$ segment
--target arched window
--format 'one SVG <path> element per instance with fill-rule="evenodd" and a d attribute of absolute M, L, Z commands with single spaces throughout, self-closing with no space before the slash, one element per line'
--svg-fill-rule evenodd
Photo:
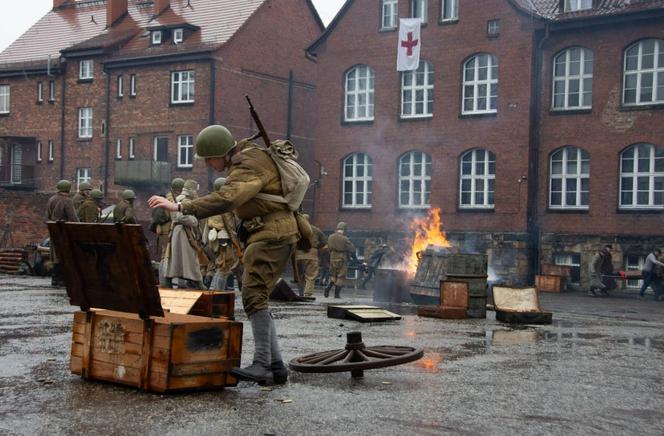
<path fill-rule="evenodd" d="M 558 110 L 573 109 L 590 109 L 592 105 L 593 54 L 590 50 L 578 47 L 574 47 L 565 50 L 560 53 L 554 58 L 553 91 L 553 108 Z"/>
<path fill-rule="evenodd" d="M 374 119 L 374 95 L 375 77 L 374 70 L 365 65 L 360 65 L 353 68 L 346 73 L 345 82 L 345 121 L 369 121 Z"/>
<path fill-rule="evenodd" d="M 664 209 L 664 148 L 645 143 L 634 145 L 622 152 L 621 157 L 620 207 L 625 209 L 634 208 L 643 209 L 641 208 Z"/>
<path fill-rule="evenodd" d="M 402 73 L 401 112 L 401 118 L 416 118 L 431 117 L 433 114 L 433 84 L 434 72 L 433 67 L 429 62 L 421 61 L 419 67 L 416 71 L 406 71 Z"/>
<path fill-rule="evenodd" d="M 495 186 L 495 154 L 486 150 L 476 149 L 466 153 L 461 157 L 460 178 L 460 208 L 494 208 Z"/>
<path fill-rule="evenodd" d="M 342 203 L 344 208 L 370 208 L 372 199 L 372 188 L 373 166 L 372 160 L 367 154 L 361 153 L 355 153 L 346 157 L 343 162 L 343 184 Z"/>
<path fill-rule="evenodd" d="M 550 160 L 550 182 L 549 207 L 557 209 L 587 209 L 589 206 L 589 178 L 590 162 L 588 153 L 580 148 L 572 147 L 565 147 L 552 154 Z"/>
<path fill-rule="evenodd" d="M 648 39 L 633 44 L 625 51 L 624 70 L 624 82 L 623 105 L 642 105 L 664 103 L 664 40 Z"/>
<path fill-rule="evenodd" d="M 399 207 L 404 208 L 426 208 L 430 207 L 431 182 L 431 157 L 425 153 L 417 151 L 413 151 L 405 154 L 399 159 Z"/>
<path fill-rule="evenodd" d="M 494 55 L 486 54 L 478 54 L 467 60 L 464 64 L 463 89 L 463 103 L 462 114 L 487 113 L 495 113 L 497 109 L 498 73 L 498 63 L 497 59 Z"/>

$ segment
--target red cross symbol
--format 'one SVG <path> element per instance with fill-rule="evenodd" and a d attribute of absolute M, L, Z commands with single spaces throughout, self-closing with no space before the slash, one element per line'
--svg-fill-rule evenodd
<path fill-rule="evenodd" d="M 408 32 L 407 35 L 408 40 L 406 41 L 401 41 L 401 47 L 403 47 L 407 49 L 407 56 L 410 56 L 409 57 L 413 55 L 413 48 L 417 46 L 419 42 L 419 40 L 413 40 L 413 32 Z"/>

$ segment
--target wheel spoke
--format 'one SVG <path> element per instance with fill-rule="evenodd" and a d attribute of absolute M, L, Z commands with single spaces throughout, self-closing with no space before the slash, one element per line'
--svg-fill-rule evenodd
<path fill-rule="evenodd" d="M 347 351 L 346 350 L 342 350 L 337 353 L 319 363 L 319 365 L 329 365 L 337 361 L 342 359 L 346 355 Z"/>

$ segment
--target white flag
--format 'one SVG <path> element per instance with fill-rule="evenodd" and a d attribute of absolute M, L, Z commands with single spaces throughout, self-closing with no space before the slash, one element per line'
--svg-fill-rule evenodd
<path fill-rule="evenodd" d="M 408 19 L 400 19 L 397 64 L 397 71 L 405 71 L 416 70 L 419 66 L 421 42 L 420 35 L 421 23 L 421 19 L 417 19 L 410 18 Z"/>

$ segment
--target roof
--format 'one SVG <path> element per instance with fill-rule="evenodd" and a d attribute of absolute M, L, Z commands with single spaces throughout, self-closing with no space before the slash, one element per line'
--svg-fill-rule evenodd
<path fill-rule="evenodd" d="M 587 10 L 572 12 L 565 12 L 561 11 L 561 4 L 560 0 L 511 0 L 517 7 L 523 10 L 546 20 L 558 22 L 593 18 L 614 15 L 618 15 L 658 9 L 664 9 L 664 0 L 596 0 L 593 8 Z"/>

